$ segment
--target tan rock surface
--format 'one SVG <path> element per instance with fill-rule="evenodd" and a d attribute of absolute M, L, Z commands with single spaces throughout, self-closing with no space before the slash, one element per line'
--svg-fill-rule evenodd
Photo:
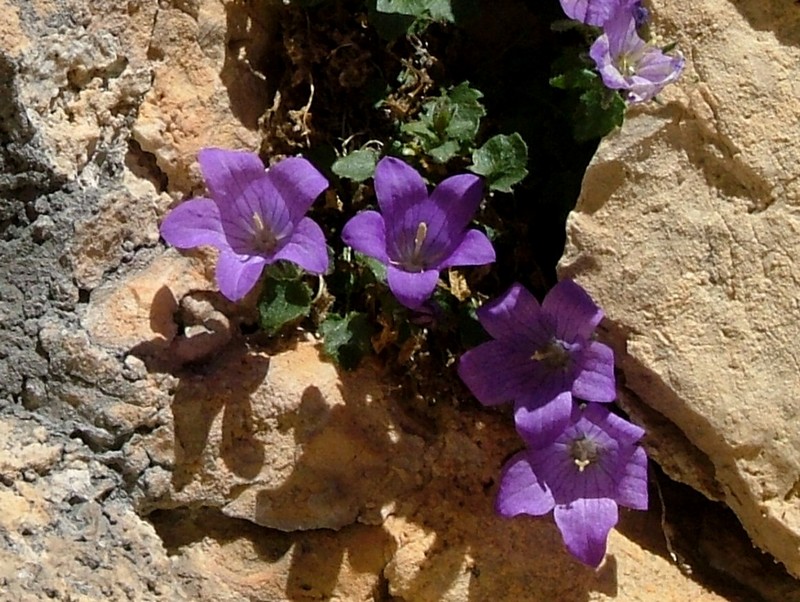
<path fill-rule="evenodd" d="M 0 13 L 4 15 L 4 19 L 0 23 L 0 48 L 9 55 L 14 57 L 18 56 L 20 52 L 28 47 L 29 41 L 21 26 L 18 8 L 7 0 L 0 0 Z"/>
<path fill-rule="evenodd" d="M 800 337 L 800 130 L 796 129 L 800 75 L 800 13 L 795 5 L 774 0 L 750 0 L 735 3 L 697 0 L 687 3 L 658 5 L 658 29 L 666 38 L 677 40 L 689 60 L 680 84 L 663 94 L 665 103 L 632 110 L 621 132 L 605 139 L 587 172 L 576 211 L 569 217 L 567 250 L 561 264 L 561 276 L 575 276 L 607 312 L 609 333 L 614 338 L 626 385 L 625 404 L 648 426 L 651 451 L 670 473 L 731 506 L 755 542 L 800 576 L 800 428 L 800 359 L 797 342 Z"/>
<path fill-rule="evenodd" d="M 271 100 L 264 75 L 258 71 L 271 38 L 269 13 L 272 2 L 262 0 L 247 3 L 217 0 L 195 0 L 162 6 L 155 14 L 147 52 L 153 66 L 152 86 L 140 106 L 132 131 L 133 137 L 142 149 L 153 154 L 160 169 L 166 176 L 171 190 L 184 193 L 198 184 L 200 174 L 187 168 L 195 164 L 198 149 L 209 146 L 232 148 L 258 149 L 260 145 L 257 121 Z"/>
<path fill-rule="evenodd" d="M 203 146 L 258 147 L 257 122 L 272 92 L 263 74 L 276 26 L 268 16 L 281 2 L 226 0 L 105 1 L 91 0 L 0 0 L 6 18 L 0 29 L 3 117 L 17 135 L 7 154 L 25 173 L 0 174 L 4 192 L 22 189 L 36 198 L 2 214 L 14 226 L 0 246 L 0 314 L 3 320 L 0 374 L 0 589 L 8 599 L 155 600 L 478 600 L 723 600 L 667 559 L 658 504 L 648 513 L 626 513 L 610 541 L 608 559 L 597 573 L 580 565 L 566 553 L 550 520 L 501 520 L 491 511 L 500 465 L 520 444 L 507 415 L 451 400 L 423 409 L 401 404 L 388 375 L 371 365 L 354 374 L 341 374 L 304 338 L 269 349 L 239 327 L 252 317 L 252 302 L 233 307 L 214 291 L 212 253 L 181 254 L 158 247 L 156 226 L 170 202 L 198 191 L 195 151 Z M 653 445 L 677 445 L 679 436 L 657 437 L 654 428 Z M 746 548 L 732 547 L 734 554 L 752 560 Z M 756 29 L 770 14 L 753 14 Z M 789 589 L 770 599 L 791 600 Z"/>
<path fill-rule="evenodd" d="M 150 451 L 157 446 L 167 451 L 158 465 L 140 475 L 140 483 L 161 482 L 160 493 L 150 485 L 144 506 L 152 512 L 158 530 L 201 584 L 221 575 L 253 600 L 292 599 L 296 592 L 342 600 L 372 600 L 381 586 L 398 599 L 423 602 L 445 600 L 651 600 L 655 594 L 664 600 L 721 601 L 725 599 L 689 579 L 665 555 L 657 510 L 640 518 L 624 512 L 623 533 L 613 534 L 606 563 L 598 572 L 583 566 L 566 553 L 557 530 L 549 519 L 504 520 L 493 513 L 494 484 L 502 461 L 519 447 L 518 439 L 505 414 L 440 407 L 428 421 L 415 417 L 385 394 L 388 382 L 369 365 L 353 374 L 338 374 L 311 344 L 301 343 L 296 348 L 270 356 L 233 350 L 207 373 L 179 385 L 173 402 L 174 440 L 166 428 L 135 443 Z M 210 511 L 217 507 L 225 516 L 279 529 L 256 531 Z M 195 516 L 173 507 L 199 507 L 209 509 Z M 254 533 L 261 533 L 263 550 L 254 550 Z"/>

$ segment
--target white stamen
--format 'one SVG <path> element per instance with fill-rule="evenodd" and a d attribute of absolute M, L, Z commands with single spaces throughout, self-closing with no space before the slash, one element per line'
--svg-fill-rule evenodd
<path fill-rule="evenodd" d="M 253 213 L 252 220 L 255 226 L 255 230 L 257 235 L 264 231 L 265 227 L 264 228 L 264 223 L 262 217 L 257 213 Z"/>
<path fill-rule="evenodd" d="M 573 440 L 570 446 L 570 454 L 575 464 L 578 468 L 579 472 L 583 472 L 588 466 L 597 460 L 600 451 L 597 443 L 584 435 L 581 437 Z"/>
<path fill-rule="evenodd" d="M 418 256 L 425 241 L 427 234 L 428 228 L 426 222 L 420 222 L 417 228 L 414 240 L 414 257 Z"/>
<path fill-rule="evenodd" d="M 257 249 L 268 254 L 274 252 L 278 242 L 276 237 L 270 228 L 266 226 L 261 215 L 257 213 L 253 213 L 252 218 L 252 222 L 254 227 L 253 238 L 253 243 Z"/>

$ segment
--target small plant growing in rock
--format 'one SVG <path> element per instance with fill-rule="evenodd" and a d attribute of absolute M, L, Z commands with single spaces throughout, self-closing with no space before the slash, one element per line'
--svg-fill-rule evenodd
<path fill-rule="evenodd" d="M 555 508 L 555 519 L 570 552 L 587 565 L 598 566 L 604 557 L 608 532 L 617 523 L 617 503 L 640 510 L 647 509 L 647 475 L 645 451 L 637 443 L 645 432 L 611 413 L 601 403 L 613 402 L 616 398 L 613 349 L 591 338 L 604 313 L 580 286 L 570 280 L 563 280 L 550 290 L 541 305 L 525 288 L 516 283 L 506 294 L 479 309 L 477 318 L 494 339 L 464 353 L 459 362 L 458 373 L 479 401 L 489 406 L 513 400 L 515 427 L 528 447 L 506 463 L 496 504 L 499 514 L 510 517 L 519 514 L 544 515 Z"/>
<path fill-rule="evenodd" d="M 329 268 L 325 237 L 318 224 L 305 215 L 312 203 L 328 186 L 328 182 L 307 160 L 297 157 L 287 158 L 266 170 L 256 153 L 209 148 L 200 151 L 198 159 L 211 198 L 195 198 L 183 203 L 170 212 L 161 225 L 161 236 L 171 244 L 183 250 L 207 244 L 220 250 L 216 274 L 221 293 L 232 301 L 239 301 L 253 288 L 260 278 L 264 267 L 281 260 L 291 262 L 314 274 L 321 274 Z"/>
<path fill-rule="evenodd" d="M 264 146 L 271 151 L 282 144 L 286 157 L 266 169 L 257 153 L 207 148 L 197 157 L 211 198 L 194 198 L 174 208 L 161 225 L 163 239 L 181 249 L 210 244 L 220 251 L 216 275 L 221 294 L 235 302 L 258 289 L 258 326 L 272 338 L 300 325 L 317 334 L 327 355 L 345 370 L 355 368 L 364 356 L 374 354 L 401 372 L 405 391 L 431 408 L 441 399 L 464 399 L 466 388 L 487 407 L 512 401 L 515 427 L 526 446 L 504 466 L 495 507 L 502 516 L 553 514 L 569 551 L 587 565 L 598 566 L 604 557 L 608 533 L 618 520 L 618 504 L 639 510 L 647 508 L 647 466 L 640 428 L 611 413 L 609 404 L 616 399 L 613 350 L 593 337 L 604 313 L 578 284 L 566 279 L 553 285 L 555 271 L 530 258 L 531 224 L 545 215 L 537 199 L 565 186 L 543 167 L 528 173 L 529 146 L 539 157 L 566 137 L 534 135 L 524 128 L 537 118 L 526 105 L 504 134 L 479 87 L 458 77 L 435 87 L 434 76 L 439 61 L 430 52 L 443 23 L 459 23 L 464 5 L 446 0 L 424 1 L 290 0 L 311 13 L 330 5 L 344 15 L 345 4 L 361 7 L 361 16 L 376 27 L 377 39 L 390 40 L 379 56 L 398 70 L 395 81 L 372 81 L 358 73 L 338 74 L 335 86 L 362 82 L 371 107 L 362 102 L 357 117 L 348 106 L 328 116 L 330 130 L 354 119 L 375 126 L 335 138 L 312 138 L 310 98 L 302 110 L 285 112 L 294 126 L 276 130 Z M 650 44 L 641 36 L 649 15 L 638 0 L 561 0 L 562 9 L 573 21 L 559 28 L 579 30 L 584 44 L 568 47 L 554 65 L 557 75 L 544 84 L 577 94 L 570 103 L 552 103 L 560 117 L 568 114 L 575 141 L 596 140 L 621 124 L 627 104 L 649 100 L 681 74 L 684 60 Z M 305 59 L 292 36 L 285 36 L 299 66 L 293 77 L 313 83 L 314 60 L 329 53 L 311 44 Z M 361 37 L 330 34 L 336 49 L 356 47 Z M 541 302 L 517 280 L 524 280 L 546 294 Z M 556 206 L 560 228 L 571 204 Z M 264 122 L 278 116 L 279 97 Z M 359 65 L 376 63 L 375 57 L 358 56 Z M 399 60 L 393 55 L 401 45 L 410 54 Z M 531 175 L 548 186 L 525 185 Z M 330 73 L 317 73 L 317 81 L 332 81 Z M 326 95 L 317 82 L 316 95 Z M 307 158 L 295 156 L 300 146 Z M 583 174 L 566 172 L 573 180 Z"/>
<path fill-rule="evenodd" d="M 441 271 L 452 266 L 489 264 L 495 260 L 495 252 L 488 238 L 479 230 L 467 228 L 482 199 L 482 183 L 480 178 L 471 174 L 451 176 L 440 183 L 430 195 L 422 178 L 415 170 L 397 158 L 385 157 L 377 166 L 375 177 L 375 190 L 382 213 L 369 210 L 361 212 L 348 221 L 342 232 L 343 240 L 353 249 L 377 260 L 386 267 L 388 286 L 400 303 L 412 309 L 418 308 L 430 298 L 436 287 Z"/>
<path fill-rule="evenodd" d="M 584 45 L 568 48 L 555 67 L 559 73 L 550 80 L 553 86 L 577 93 L 577 99 L 573 99 L 573 133 L 577 139 L 588 139 L 606 134 L 622 124 L 627 104 L 652 100 L 666 86 L 679 78 L 684 66 L 684 58 L 680 55 L 668 55 L 669 48 L 661 49 L 649 43 L 642 37 L 649 20 L 649 13 L 640 0 L 560 0 L 564 13 L 573 21 L 557 25 L 563 29 L 581 28 L 585 40 L 592 40 L 587 56 Z"/>

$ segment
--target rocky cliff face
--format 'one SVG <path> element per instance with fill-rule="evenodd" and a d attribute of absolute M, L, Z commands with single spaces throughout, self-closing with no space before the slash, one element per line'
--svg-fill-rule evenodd
<path fill-rule="evenodd" d="M 800 334 L 800 186 L 800 131 L 796 129 L 800 75 L 800 13 L 795 6 L 775 1 L 724 3 L 707 0 L 660 8 L 660 22 L 688 53 L 688 68 L 679 85 L 666 94 L 663 105 L 632 112 L 622 131 L 603 142 L 586 175 L 578 207 L 569 220 L 568 245 L 561 272 L 577 276 L 607 311 L 609 333 L 616 341 L 626 382 L 626 406 L 649 427 L 654 455 L 671 474 L 732 507 L 756 544 L 776 557 L 796 576 L 800 576 L 800 430 L 795 419 L 800 413 L 800 357 L 796 343 Z"/>
<path fill-rule="evenodd" d="M 238 325 L 253 307 L 230 305 L 214 291 L 211 258 L 201 251 L 182 255 L 159 244 L 158 222 L 170 205 L 200 189 L 194 155 L 203 146 L 259 148 L 258 120 L 275 92 L 266 73 L 280 2 L 204 0 L 102 2 L 98 0 L 0 0 L 0 486 L 0 583 L 8 599 L 255 600 L 653 600 L 722 600 L 678 569 L 664 546 L 659 505 L 650 514 L 626 514 L 611 540 L 608 560 L 598 573 L 581 566 L 564 553 L 557 530 L 547 521 L 497 519 L 492 509 L 497 470 L 520 443 L 504 415 L 453 405 L 424 417 L 393 399 L 391 382 L 376 364 L 345 375 L 321 358 L 313 340 L 299 339 L 275 348 L 249 347 Z M 648 446 L 667 471 L 734 507 L 756 542 L 797 572 L 794 517 L 797 377 L 792 335 L 797 333 L 797 271 L 796 172 L 797 142 L 789 128 L 796 61 L 796 17 L 768 4 L 697 1 L 674 16 L 660 5 L 657 13 L 691 53 L 693 70 L 665 104 L 634 113 L 623 132 L 605 143 L 586 180 L 563 269 L 576 275 L 610 312 L 609 332 L 623 358 L 628 408 L 651 429 Z M 741 578 L 764 573 L 744 550 L 735 565 L 718 563 Z M 792 587 L 776 577 L 765 591 L 775 599 L 795 600 Z"/>

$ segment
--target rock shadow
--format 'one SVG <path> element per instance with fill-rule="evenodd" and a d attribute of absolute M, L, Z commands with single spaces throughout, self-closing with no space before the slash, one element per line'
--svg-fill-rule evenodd
<path fill-rule="evenodd" d="M 599 571 L 583 566 L 564 550 L 560 534 L 549 519 L 504 519 L 494 514 L 496 480 L 505 455 L 512 453 L 517 435 L 499 412 L 480 416 L 480 409 L 466 416 L 450 406 L 433 409 L 428 415 L 412 412 L 392 395 L 393 387 L 378 375 L 379 392 L 361 372 L 340 374 L 343 403 L 330 404 L 313 384 L 305 388 L 297 411 L 285 420 L 285 428 L 291 428 L 300 453 L 288 478 L 277 488 L 259 490 L 255 498 L 255 521 L 263 526 L 288 532 L 350 529 L 359 523 L 381 526 L 393 548 L 383 567 L 387 594 L 403 599 L 438 600 L 463 592 L 465 600 L 551 599 L 566 602 L 584 602 L 592 599 L 595 591 L 614 597 L 618 592 L 616 559 L 610 554 Z M 327 548 L 324 555 L 305 549 L 291 559 L 287 600 L 307 600 L 310 594 L 323 600 L 335 595 L 345 559 L 352 565 L 358 553 L 346 540 L 332 537 L 334 548 Z M 491 441 L 500 437 L 510 441 L 504 453 Z M 313 571 L 306 564 L 312 557 Z"/>
<path fill-rule="evenodd" d="M 391 552 L 390 537 L 377 526 L 353 525 L 338 532 L 323 530 L 288 533 L 259 526 L 251 522 L 226 516 L 219 509 L 207 508 L 157 510 L 148 516 L 170 556 L 192 557 L 188 550 L 199 547 L 203 550 L 201 563 L 193 564 L 192 559 L 181 562 L 184 572 L 204 574 L 208 567 L 214 566 L 210 579 L 221 579 L 235 591 L 245 593 L 246 598 L 258 600 L 315 600 L 330 599 L 326 594 L 342 578 L 337 569 L 346 562 L 348 574 L 345 578 L 348 584 L 338 599 L 372 599 L 367 595 L 372 594 L 376 600 L 386 599 L 374 585 L 374 575 L 379 575 L 386 554 Z"/>
<path fill-rule="evenodd" d="M 270 87 L 266 75 L 270 70 L 269 57 L 277 54 L 273 51 L 276 26 L 268 22 L 277 20 L 274 3 L 267 0 L 237 0 L 226 4 L 226 36 L 225 59 L 219 76 L 227 91 L 232 113 L 249 129 L 254 130 L 258 129 L 258 122 L 271 102 Z"/>
<path fill-rule="evenodd" d="M 785 45 L 800 46 L 800 5 L 789 0 L 730 0 L 733 5 L 755 30 L 762 31 L 769 31 L 775 34 L 779 41 Z"/>
<path fill-rule="evenodd" d="M 219 455 L 229 470 L 236 475 L 248 479 L 258 475 L 264 463 L 265 455 L 264 445 L 255 436 L 251 395 L 264 381 L 269 370 L 269 358 L 249 353 L 242 343 L 231 345 L 212 361 L 194 365 L 181 376 L 172 404 L 174 427 L 175 466 L 172 479 L 173 486 L 178 492 L 192 481 L 201 468 L 202 457 L 214 422 L 220 411 L 224 411 L 219 449 Z"/>

